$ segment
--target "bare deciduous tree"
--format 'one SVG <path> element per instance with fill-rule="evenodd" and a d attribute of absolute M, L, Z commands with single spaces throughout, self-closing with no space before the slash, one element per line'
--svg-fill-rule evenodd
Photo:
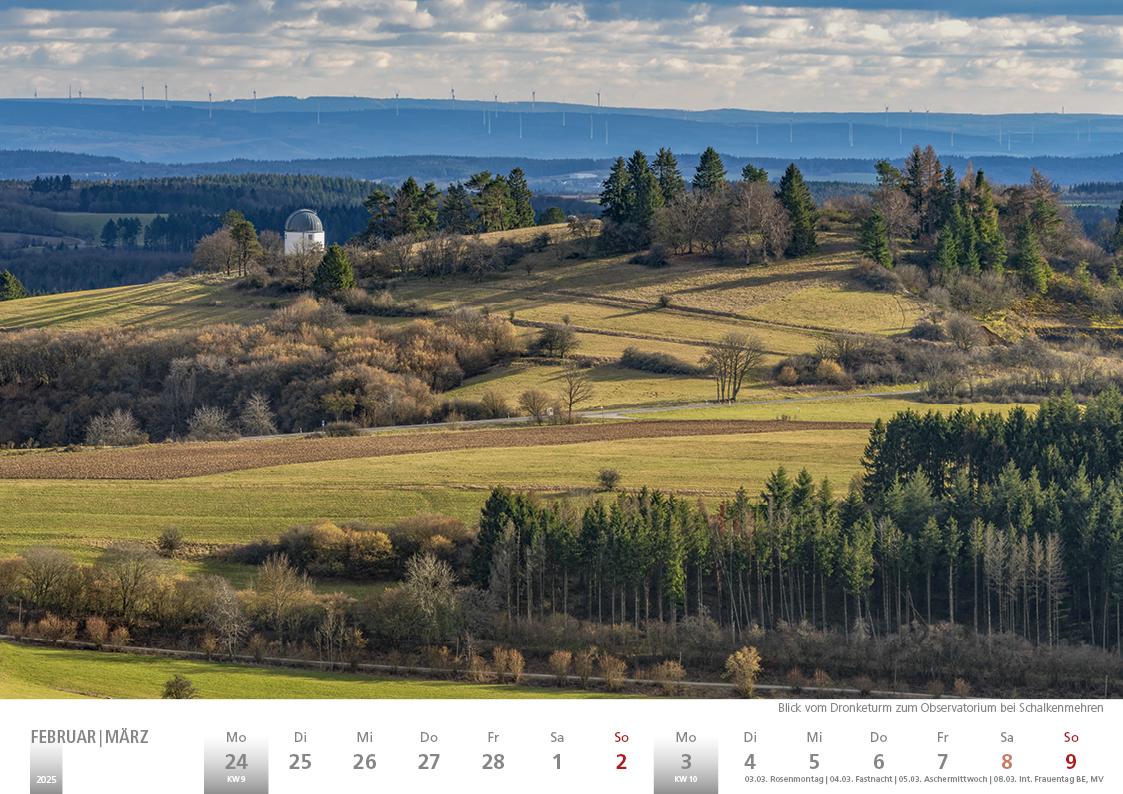
<path fill-rule="evenodd" d="M 196 244 L 193 255 L 193 267 L 197 270 L 216 273 L 223 272 L 229 275 L 238 259 L 238 246 L 229 228 L 223 227 L 217 231 L 201 238 Z"/>
<path fill-rule="evenodd" d="M 242 639 L 248 630 L 249 625 L 237 593 L 227 580 L 220 578 L 215 578 L 212 598 L 207 613 L 207 619 L 220 645 L 232 660 Z"/>
<path fill-rule="evenodd" d="M 888 236 L 890 251 L 895 262 L 898 258 L 900 240 L 909 238 L 918 228 L 918 219 L 908 196 L 899 187 L 883 186 L 874 193 L 873 206 L 881 215 L 885 223 Z"/>
<path fill-rule="evenodd" d="M 734 187 L 733 200 L 731 209 L 733 231 L 737 238 L 745 264 L 782 255 L 790 239 L 791 231 L 788 214 L 767 183 L 757 182 L 740 182 Z"/>
<path fill-rule="evenodd" d="M 550 395 L 540 390 L 534 389 L 525 390 L 519 397 L 518 406 L 528 415 L 533 418 L 536 424 L 542 424 L 547 415 L 552 401 Z"/>
<path fill-rule="evenodd" d="M 303 602 L 311 595 L 312 589 L 308 577 L 295 569 L 285 554 L 275 554 L 269 556 L 261 566 L 254 585 L 255 595 L 262 613 L 277 633 L 279 642 L 283 645 L 286 628 Z"/>
<path fill-rule="evenodd" d="M 701 362 L 714 380 L 717 387 L 718 402 L 735 401 L 746 377 L 751 370 L 760 365 L 764 354 L 763 346 L 759 339 L 739 333 L 728 333 L 720 340 L 707 345 Z"/>
<path fill-rule="evenodd" d="M 106 580 L 116 611 L 127 625 L 131 625 L 135 619 L 145 608 L 155 588 L 162 565 L 160 559 L 151 549 L 137 545 L 119 545 L 108 548 L 99 565 L 99 569 Z"/>
<path fill-rule="evenodd" d="M 574 410 L 578 404 L 586 402 L 593 397 L 594 389 L 593 385 L 587 374 L 582 370 L 576 367 L 570 367 L 562 374 L 562 401 L 567 410 L 568 421 L 572 423 Z"/>

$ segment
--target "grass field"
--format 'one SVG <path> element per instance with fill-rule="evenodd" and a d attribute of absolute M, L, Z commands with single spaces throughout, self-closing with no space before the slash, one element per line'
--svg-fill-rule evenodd
<path fill-rule="evenodd" d="M 600 468 L 618 468 L 625 487 L 649 486 L 714 498 L 732 493 L 742 485 L 754 493 L 774 467 L 783 464 L 791 470 L 807 467 L 817 478 L 827 476 L 841 486 L 856 472 L 868 432 L 855 429 L 630 439 L 532 447 L 471 449 L 295 464 L 171 480 L 0 480 L 0 553 L 17 553 L 34 545 L 52 545 L 74 551 L 80 559 L 92 560 L 113 540 L 152 541 L 165 526 L 179 526 L 189 543 L 204 549 L 276 535 L 291 526 L 319 519 L 385 524 L 415 513 L 440 512 L 474 523 L 488 488 L 499 485 L 588 498 Z"/>
<path fill-rule="evenodd" d="M 950 413 L 961 408 L 979 413 L 996 411 L 1004 413 L 1015 407 L 1015 403 L 987 403 L 981 402 L 960 404 L 930 403 L 906 397 L 876 396 L 862 397 L 852 398 L 793 399 L 762 404 L 717 405 L 702 407 L 693 407 L 648 414 L 622 412 L 626 415 L 673 420 L 721 421 L 726 420 L 768 420 L 785 419 L 804 422 L 873 422 L 878 418 L 887 419 L 899 412 L 910 410 L 922 414 L 931 411 Z M 1036 410 L 1036 404 L 1021 405 L 1031 412 Z"/>
<path fill-rule="evenodd" d="M 122 218 L 131 217 L 138 218 L 143 225 L 148 225 L 159 213 L 133 213 L 60 211 L 54 213 L 58 227 L 63 230 L 88 238 L 98 238 L 107 221 L 112 220 L 117 221 Z M 143 229 L 137 243 L 143 245 Z"/>
<path fill-rule="evenodd" d="M 419 680 L 236 665 L 213 662 L 177 660 L 127 654 L 69 650 L 0 642 L 0 698 L 159 698 L 165 682 L 177 673 L 191 679 L 201 698 L 236 699 L 346 699 L 369 698 L 387 699 L 536 698 L 597 697 L 593 693 L 537 687 Z"/>
<path fill-rule="evenodd" d="M 195 276 L 188 278 L 82 292 L 53 294 L 0 303 L 0 329 L 47 327 L 79 328 L 141 325 L 158 328 L 181 327 L 196 327 L 212 323 L 243 323 L 261 320 L 271 312 L 270 301 L 236 289 L 231 280 L 218 276 Z"/>

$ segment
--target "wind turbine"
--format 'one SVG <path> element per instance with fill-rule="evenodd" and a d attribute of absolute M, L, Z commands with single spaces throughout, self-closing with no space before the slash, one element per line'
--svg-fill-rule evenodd
<path fill-rule="evenodd" d="M 208 91 L 208 118 L 213 121 L 213 93 L 210 91 Z"/>
<path fill-rule="evenodd" d="M 532 101 L 531 112 L 534 113 L 536 109 L 536 91 L 532 89 Z"/>
<path fill-rule="evenodd" d="M 253 91 L 253 99 L 252 112 L 256 114 L 257 100 L 257 93 L 255 88 Z"/>
<path fill-rule="evenodd" d="M 141 107 L 142 113 L 145 109 L 145 87 L 142 82 L 140 87 L 141 99 Z"/>
<path fill-rule="evenodd" d="M 164 87 L 164 107 L 166 111 L 169 106 L 168 86 L 165 82 Z"/>

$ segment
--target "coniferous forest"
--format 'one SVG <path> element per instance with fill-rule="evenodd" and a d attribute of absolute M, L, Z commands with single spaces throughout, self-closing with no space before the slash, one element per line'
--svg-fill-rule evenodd
<path fill-rule="evenodd" d="M 1118 649 L 1123 588 L 1123 486 L 1117 473 L 1123 456 L 1123 400 L 1113 389 L 1081 409 L 1068 397 L 1046 401 L 1035 417 L 1018 408 L 1006 415 L 959 410 L 950 415 L 905 412 L 873 427 L 864 459 L 866 475 L 843 493 L 807 471 L 774 470 L 761 494 L 744 492 L 715 506 L 646 489 L 599 500 L 583 510 L 566 503 L 539 503 L 524 495 L 496 488 L 484 506 L 469 573 L 474 584 L 489 589 L 512 618 L 561 613 L 600 622 L 641 624 L 709 615 L 738 640 L 747 630 L 803 623 L 867 636 L 890 635 L 909 624 L 950 623 L 989 637 L 1010 632 L 1042 646 L 1077 641 Z"/>

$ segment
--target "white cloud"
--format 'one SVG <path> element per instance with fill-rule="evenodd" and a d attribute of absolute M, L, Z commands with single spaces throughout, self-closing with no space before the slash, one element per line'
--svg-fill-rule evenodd
<path fill-rule="evenodd" d="M 1118 18 L 1050 16 L 958 17 L 934 12 L 709 4 L 656 4 L 652 13 L 628 12 L 628 2 L 607 6 L 576 0 L 279 0 L 187 2 L 172 8 L 158 2 L 113 2 L 110 10 L 89 10 L 70 4 L 21 0 L 27 8 L 0 10 L 0 64 L 8 91 L 64 94 L 70 84 L 90 95 L 129 96 L 138 80 L 173 83 L 176 95 L 200 97 L 216 88 L 228 96 L 276 93 L 388 94 L 390 85 L 415 96 L 445 96 L 452 84 L 460 97 L 523 97 L 536 87 L 539 98 L 588 101 L 600 87 L 611 104 L 701 107 L 750 105 L 769 109 L 838 110 L 869 103 L 980 111 L 1053 110 L 1061 93 L 1070 108 L 1102 109 L 1102 94 L 1123 82 L 1118 53 L 1123 34 Z"/>

